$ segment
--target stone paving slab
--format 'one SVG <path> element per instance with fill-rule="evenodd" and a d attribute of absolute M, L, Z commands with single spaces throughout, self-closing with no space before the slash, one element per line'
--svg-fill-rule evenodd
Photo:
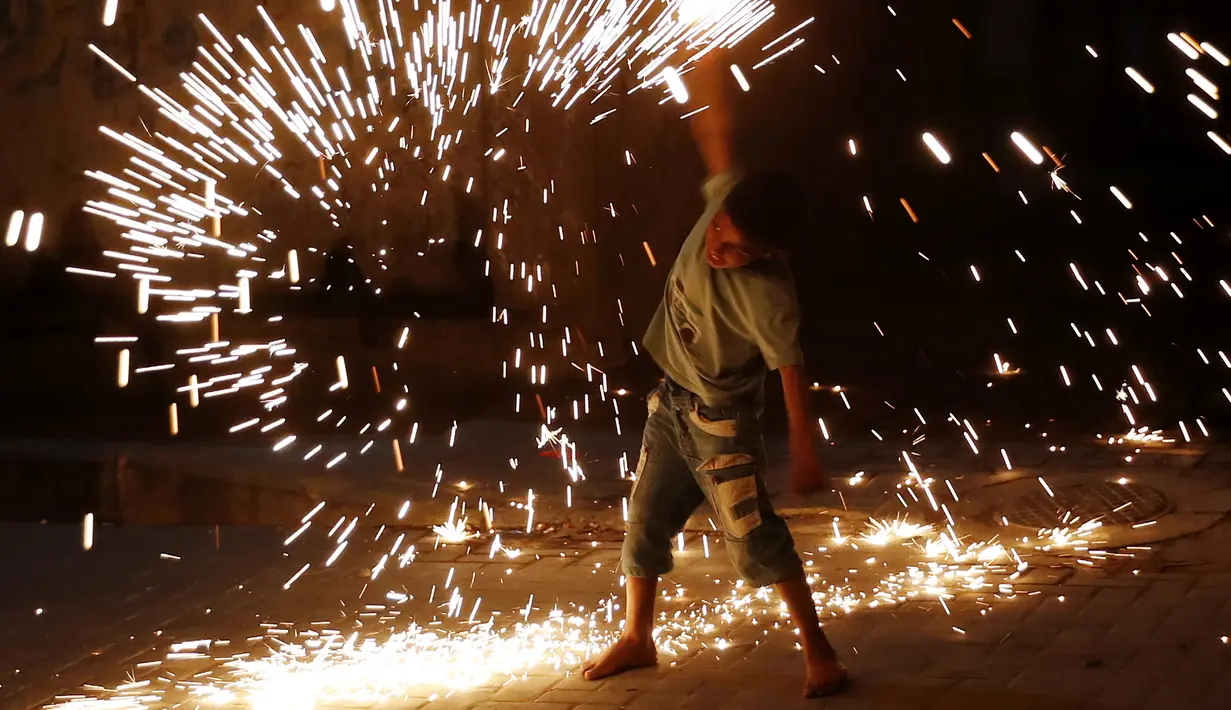
<path fill-rule="evenodd" d="M 796 695 L 802 680 L 794 636 L 772 614 L 721 628 L 680 656 L 664 656 L 660 667 L 593 683 L 576 676 L 575 669 L 548 667 L 530 671 L 523 680 L 496 679 L 473 690 L 432 698 L 430 693 L 370 707 L 484 710 L 615 708 L 998 708 L 1225 708 L 1231 647 L 1220 638 L 1231 633 L 1231 525 L 1220 525 L 1199 536 L 1178 540 L 1115 565 L 1078 569 L 1070 575 L 1039 575 L 1007 596 L 993 588 L 956 593 L 943 605 L 933 597 L 846 613 L 829 602 L 822 607 L 827 631 L 858 681 L 849 694 L 822 702 L 800 700 Z M 412 616 L 421 622 L 443 617 L 446 580 L 508 618 L 520 614 L 533 593 L 532 614 L 544 619 L 552 609 L 597 608 L 619 590 L 610 549 L 545 538 L 520 540 L 517 557 L 466 563 L 423 555 L 405 568 L 384 572 L 379 583 L 371 582 L 372 556 L 390 542 L 391 529 L 376 542 L 374 528 L 357 528 L 354 545 L 328 569 L 319 569 L 332 547 L 322 538 L 283 548 L 284 530 L 222 529 L 217 550 L 211 529 L 98 528 L 93 551 L 80 550 L 80 529 L 74 526 L 0 525 L 0 548 L 11 552 L 0 588 L 0 708 L 25 708 L 93 682 L 108 685 L 174 671 L 177 677 L 219 672 L 208 658 L 137 672 L 137 662 L 163 657 L 170 642 L 201 638 L 241 639 L 309 627 L 314 620 L 342 630 L 395 628 Z M 730 577 L 718 539 L 707 560 L 692 537 L 664 591 L 680 589 L 686 602 L 700 602 L 729 588 Z M 893 550 L 832 549 L 832 539 L 799 534 L 802 550 L 830 549 L 813 556 L 817 590 L 845 578 L 876 586 L 876 566 L 863 564 L 866 555 L 893 556 Z M 387 604 L 378 592 L 389 587 L 415 598 L 405 607 L 363 612 L 363 603 Z M 314 565 L 288 592 L 282 585 L 307 560 Z M 432 537 L 414 534 L 416 549 L 431 550 Z"/>

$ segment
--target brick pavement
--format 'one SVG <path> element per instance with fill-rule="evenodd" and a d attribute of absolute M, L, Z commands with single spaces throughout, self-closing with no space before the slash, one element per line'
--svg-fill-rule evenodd
<path fill-rule="evenodd" d="M 1231 694 L 1231 647 L 1219 637 L 1231 634 L 1231 526 L 1225 523 L 1203 533 L 1091 566 L 1055 559 L 1015 581 L 1014 594 L 997 594 L 996 586 L 972 591 L 951 582 L 945 605 L 923 592 L 903 603 L 863 604 L 847 615 L 839 598 L 823 597 L 826 628 L 858 680 L 850 694 L 820 702 L 799 700 L 800 658 L 772 603 L 765 602 L 755 616 L 736 613 L 732 624 L 709 612 L 713 630 L 694 625 L 679 656 L 664 655 L 660 667 L 594 683 L 579 678 L 570 664 L 547 663 L 484 679 L 465 693 L 427 686 L 402 688 L 384 705 L 362 700 L 320 706 L 508 710 L 561 710 L 680 707 L 712 710 L 766 706 L 786 708 L 1223 708 Z M 110 687 L 134 678 L 222 677 L 214 659 L 187 659 L 144 670 L 138 663 L 163 658 L 170 642 L 204 638 L 231 639 L 235 648 L 258 652 L 319 622 L 381 636 L 413 617 L 422 624 L 435 617 L 443 628 L 461 628 L 444 610 L 446 580 L 463 589 L 465 617 L 474 599 L 509 621 L 534 597 L 531 620 L 545 620 L 553 608 L 592 611 L 615 590 L 615 535 L 587 541 L 548 538 L 508 539 L 522 553 L 489 559 L 489 543 L 435 549 L 431 534 L 407 532 L 422 554 L 408 567 L 384 572 L 375 584 L 366 571 L 396 531 L 386 530 L 380 544 L 370 541 L 376 530 L 359 528 L 352 545 L 330 569 L 319 569 L 332 548 L 320 534 L 283 549 L 284 530 L 223 529 L 217 551 L 212 529 L 99 528 L 94 551 L 79 551 L 79 529 L 61 526 L 0 525 L 0 547 L 9 552 L 0 597 L 0 708 L 25 708 L 93 683 Z M 837 547 L 829 538 L 803 532 L 799 541 L 819 578 L 813 588 L 846 585 L 848 595 L 872 594 L 888 571 L 921 565 L 917 555 L 904 548 Z M 697 535 L 692 535 L 665 590 L 684 592 L 666 610 L 695 614 L 731 591 L 721 544 L 712 538 L 709 560 Z M 281 586 L 307 560 L 314 566 L 287 592 Z M 395 590 L 413 598 L 401 606 L 388 602 L 381 590 Z M 600 610 L 595 629 L 610 629 Z M 380 612 L 359 607 L 372 603 L 388 607 Z"/>

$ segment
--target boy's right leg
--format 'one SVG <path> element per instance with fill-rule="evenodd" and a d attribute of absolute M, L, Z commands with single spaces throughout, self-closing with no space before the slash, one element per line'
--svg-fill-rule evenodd
<path fill-rule="evenodd" d="M 672 407 L 661 404 L 657 390 L 649 399 L 649 415 L 643 436 L 642 448 L 629 501 L 629 516 L 622 554 L 622 566 L 626 579 L 625 623 L 619 640 L 601 657 L 583 665 L 584 676 L 591 681 L 636 668 L 654 665 L 658 661 L 652 634 L 658 577 L 670 571 L 673 565 L 671 549 L 672 539 L 682 530 L 688 519 L 705 498 L 688 465 L 678 452 L 677 431 Z"/>
<path fill-rule="evenodd" d="M 653 637 L 654 604 L 657 594 L 657 578 L 627 577 L 626 582 L 626 596 L 625 625 L 620 637 L 602 656 L 583 665 L 583 675 L 588 680 L 597 680 L 634 669 L 655 666 L 657 662 L 657 652 Z"/>

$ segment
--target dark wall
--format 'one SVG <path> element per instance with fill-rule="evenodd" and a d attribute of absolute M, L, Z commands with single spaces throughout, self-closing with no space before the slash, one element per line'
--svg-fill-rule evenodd
<path fill-rule="evenodd" d="M 817 379 L 836 381 L 900 371 L 900 387 L 951 387 L 989 368 L 993 351 L 1041 371 L 1091 356 L 1065 337 L 1071 321 L 1095 332 L 1112 326 L 1136 339 L 1134 353 L 1171 363 L 1200 343 L 1216 347 L 1222 332 L 1198 327 L 1219 314 L 1213 267 L 1183 306 L 1168 302 L 1154 306 L 1154 319 L 1124 305 L 1115 295 L 1133 295 L 1135 267 L 1171 258 L 1170 230 L 1186 241 L 1183 258 L 1221 264 L 1228 159 L 1207 139 L 1206 130 L 1229 134 L 1226 118 L 1211 122 L 1188 105 L 1188 60 L 1165 40 L 1169 31 L 1187 31 L 1231 52 L 1231 27 L 1224 8 L 1209 2 L 895 2 L 896 18 L 882 3 L 784 2 L 775 21 L 731 57 L 747 71 L 754 90 L 737 96 L 740 151 L 751 161 L 790 166 L 809 183 L 813 227 L 794 258 Z M 366 259 L 383 244 L 398 251 L 384 272 L 369 258 L 363 272 L 406 281 L 408 289 L 449 295 L 489 287 L 493 301 L 522 311 L 518 327 L 535 329 L 538 304 L 550 303 L 553 330 L 568 325 L 602 335 L 611 351 L 630 352 L 657 302 L 670 261 L 700 208 L 701 167 L 678 110 L 624 84 L 600 103 L 562 112 L 535 96 L 509 111 L 507 95 L 491 101 L 471 120 L 482 136 L 530 119 L 535 129 L 515 146 L 526 170 L 482 160 L 482 140 L 453 169 L 478 176 L 475 209 L 446 189 L 422 208 L 416 198 L 431 164 L 417 165 L 391 195 L 360 203 L 363 185 L 350 186 L 356 205 L 344 235 Z M 75 216 L 74 209 L 92 190 L 81 171 L 114 163 L 118 152 L 96 132 L 99 123 L 138 132 L 157 123 L 157 115 L 85 50 L 94 41 L 154 86 L 170 86 L 202 32 L 189 18 L 204 8 L 225 32 L 265 32 L 250 2 L 125 2 L 116 28 L 101 28 L 95 3 L 65 0 L 0 0 L 0 131 L 11 139 L 0 155 L 0 216 L 15 208 L 40 209 L 49 215 L 45 270 L 87 259 L 116 235 Z M 314 213 L 280 199 L 276 183 L 252 183 L 250 197 L 266 206 L 266 222 L 300 243 L 327 248 L 339 237 Z M 489 206 L 508 198 L 515 216 L 502 252 L 465 252 L 464 234 L 489 220 Z M 1048 166 L 1030 166 L 1008 139 L 1018 129 L 1062 158 L 1075 196 L 1052 189 Z M 472 275 L 489 256 L 498 275 L 523 263 L 543 267 L 558 291 L 527 294 L 522 284 L 502 277 L 482 288 Z M 814 14 L 805 45 L 761 69 L 752 70 L 768 40 Z M 282 25 L 321 24 L 312 3 L 271 1 L 264 6 Z M 5 285 L 32 272 L 36 260 L 10 251 L 0 255 Z M 1067 264 L 1075 262 L 1109 291 L 1100 301 L 1075 288 Z M 924 130 L 936 133 L 953 155 L 952 165 L 940 166 L 919 140 Z M 1125 65 L 1139 67 L 1159 88 L 1149 97 L 1124 76 Z M 1135 209 L 1125 213 L 1107 191 L 1114 183 L 1134 199 Z M 1198 65 L 1224 87 L 1229 73 L 1205 57 Z M 1027 326 L 1029 348 L 1006 331 L 1008 316 Z M 898 202 L 905 197 L 920 219 L 915 225 Z M 422 248 L 433 237 L 447 237 L 447 248 Z M 619 110 L 593 126 L 590 119 L 607 107 Z M 995 174 L 980 155 L 991 154 L 1003 171 Z M 967 40 L 951 21 L 956 17 L 973 33 Z M 859 156 L 848 155 L 847 139 L 858 140 Z M 550 185 L 556 189 L 547 206 L 540 195 Z M 977 284 L 969 274 L 972 264 L 985 275 Z M 1217 229 L 1193 220 L 1208 213 Z"/>

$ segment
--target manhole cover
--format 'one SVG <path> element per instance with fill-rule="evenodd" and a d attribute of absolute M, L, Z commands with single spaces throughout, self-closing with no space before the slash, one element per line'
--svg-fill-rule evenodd
<path fill-rule="evenodd" d="M 1052 488 L 1053 496 L 1040 486 L 1039 490 L 1018 496 L 1003 507 L 999 514 L 1011 523 L 1034 529 L 1046 529 L 1083 523 L 1097 518 L 1103 525 L 1131 525 L 1156 519 L 1171 508 L 1171 502 L 1162 491 L 1148 486 L 1130 483 L 1099 482 L 1056 486 Z"/>

